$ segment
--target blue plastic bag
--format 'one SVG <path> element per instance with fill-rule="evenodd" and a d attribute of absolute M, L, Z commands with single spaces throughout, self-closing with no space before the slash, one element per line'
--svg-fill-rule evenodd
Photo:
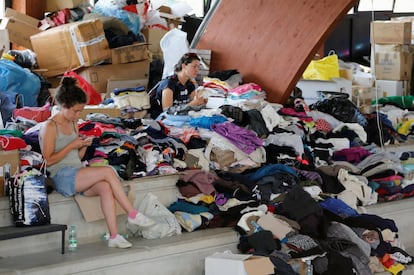
<path fill-rule="evenodd" d="M 24 68 L 17 64 L 12 61 L 4 59 L 0 59 L 0 93 L 15 93 L 22 94 L 24 99 L 23 105 L 32 107 L 37 106 L 37 98 L 39 94 L 40 90 L 41 84 L 40 78 L 29 70 Z"/>
<path fill-rule="evenodd" d="M 141 24 L 139 15 L 122 9 L 122 7 L 126 5 L 126 3 L 120 3 L 124 1 L 119 1 L 119 3 L 116 2 L 118 1 L 103 0 L 99 0 L 95 5 L 95 12 L 103 15 L 116 18 L 123 22 L 135 36 L 139 33 L 141 28 Z"/>

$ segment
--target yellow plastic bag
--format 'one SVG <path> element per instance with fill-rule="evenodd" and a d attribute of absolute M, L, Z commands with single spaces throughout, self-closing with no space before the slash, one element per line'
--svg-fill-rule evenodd
<path fill-rule="evenodd" d="M 339 78 L 339 69 L 338 58 L 336 54 L 331 54 L 319 60 L 312 60 L 302 75 L 303 79 L 310 80 L 331 80 L 331 78 Z"/>

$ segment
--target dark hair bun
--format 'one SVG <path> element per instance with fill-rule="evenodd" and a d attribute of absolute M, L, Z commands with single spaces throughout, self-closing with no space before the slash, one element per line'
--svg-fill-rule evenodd
<path fill-rule="evenodd" d="M 71 77 L 64 77 L 62 80 L 62 85 L 67 86 L 75 86 L 77 81 L 75 78 Z"/>

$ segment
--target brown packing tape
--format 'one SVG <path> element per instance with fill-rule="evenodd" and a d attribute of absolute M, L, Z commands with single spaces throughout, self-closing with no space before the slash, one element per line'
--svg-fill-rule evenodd
<path fill-rule="evenodd" d="M 86 25 L 80 24 L 78 25 L 73 25 L 69 27 L 69 31 L 77 57 L 81 66 L 86 65 L 84 64 L 88 62 L 85 60 L 86 52 L 85 54 L 85 49 L 86 47 L 101 43 L 101 42 L 106 40 L 105 35 L 103 34 L 99 34 L 98 30 L 96 29 L 95 25 Z M 92 33 L 94 34 L 94 38 L 84 41 L 80 41 L 78 36 L 80 27 L 81 28 L 85 28 L 89 29 L 88 33 Z M 88 64 L 91 65 L 93 64 Z"/>

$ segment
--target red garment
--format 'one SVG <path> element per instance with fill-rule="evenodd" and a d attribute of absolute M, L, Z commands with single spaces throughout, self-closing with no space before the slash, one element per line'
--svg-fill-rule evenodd
<path fill-rule="evenodd" d="M 386 254 L 381 258 L 380 257 L 380 261 L 384 266 L 384 267 L 388 268 L 394 264 L 394 260 L 392 259 L 388 253 Z"/>
<path fill-rule="evenodd" d="M 125 133 L 126 133 L 126 131 L 122 129 L 115 127 L 115 125 L 111 124 L 107 124 L 99 122 L 86 121 L 81 123 L 78 126 L 79 130 L 79 134 L 86 136 L 93 136 L 100 137 L 104 132 Z"/>
<path fill-rule="evenodd" d="M 25 106 L 21 108 L 17 108 L 13 110 L 13 118 L 22 117 L 38 122 L 42 122 L 47 120 L 51 115 L 50 107 L 50 103 L 49 102 L 44 105 L 45 106 L 39 107 L 33 107 Z"/>
<path fill-rule="evenodd" d="M 137 9 L 136 4 L 131 4 L 133 5 L 129 5 L 122 7 L 122 11 L 123 10 L 134 13 L 138 14 L 138 10 Z"/>
<path fill-rule="evenodd" d="M 27 147 L 27 145 L 25 141 L 22 138 L 18 137 L 10 136 L 0 135 L 0 148 L 5 151 L 20 149 L 23 149 Z"/>
<path fill-rule="evenodd" d="M 332 126 L 324 119 L 317 119 L 315 122 L 315 126 L 318 131 L 321 131 L 327 133 L 333 130 Z"/>

